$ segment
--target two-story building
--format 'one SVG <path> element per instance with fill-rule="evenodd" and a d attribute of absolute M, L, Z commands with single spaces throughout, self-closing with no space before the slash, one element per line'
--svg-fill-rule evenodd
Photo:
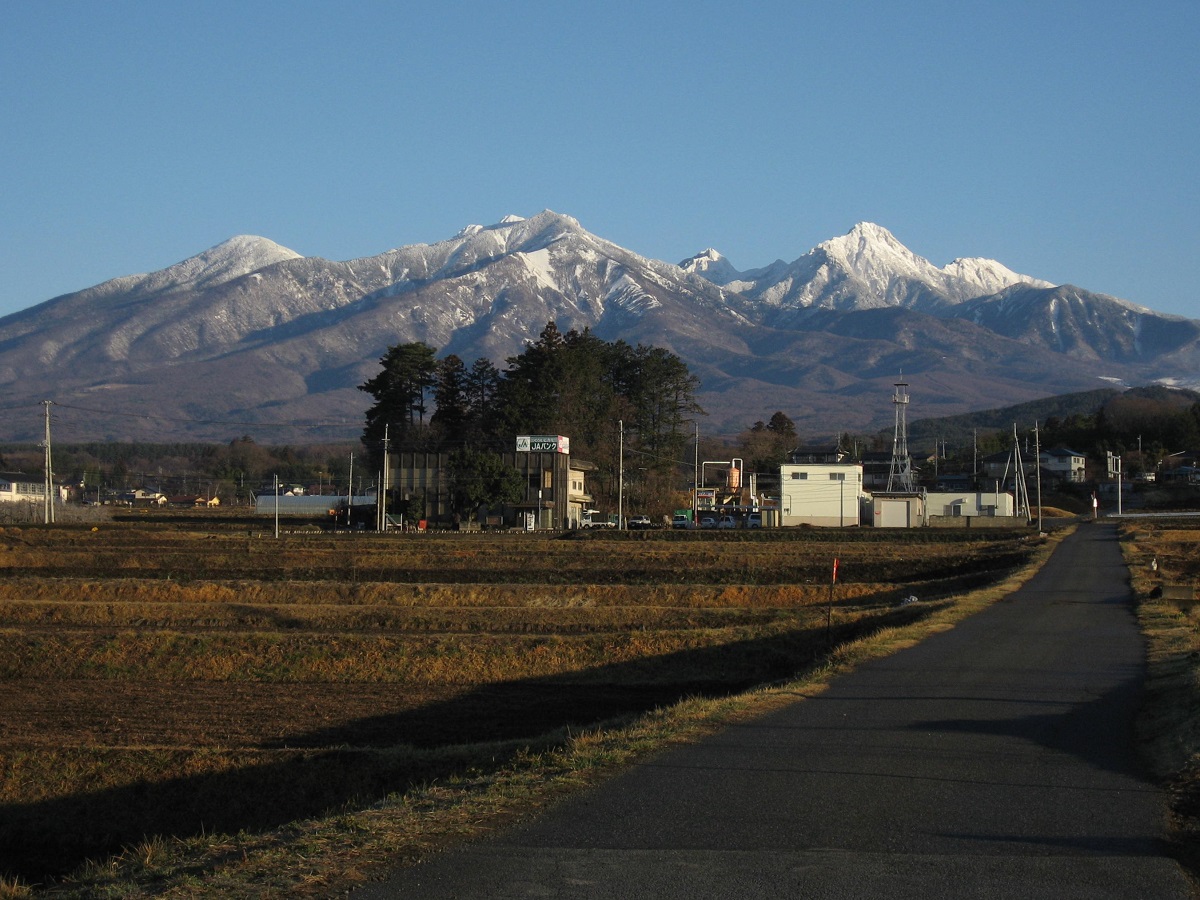
<path fill-rule="evenodd" d="M 860 524 L 860 499 L 863 493 L 863 467 L 859 464 L 828 462 L 785 463 L 780 470 L 780 524 L 786 527 L 805 524 L 821 526 L 856 526 Z"/>
<path fill-rule="evenodd" d="M 9 502 L 43 502 L 45 495 L 45 478 L 39 474 L 33 475 L 22 473 L 11 473 L 5 472 L 0 474 L 0 501 Z"/>
<path fill-rule="evenodd" d="M 502 461 L 520 475 L 522 486 L 521 498 L 502 509 L 487 509 L 485 524 L 496 526 L 517 526 L 533 529 L 567 529 L 581 527 L 593 500 L 586 483 L 588 473 L 596 471 L 596 466 L 589 462 L 571 459 L 568 438 L 560 436 L 518 437 L 514 449 L 500 453 Z M 410 517 L 450 526 L 453 520 L 450 454 L 402 452 L 389 456 L 389 493 L 406 501 Z"/>
<path fill-rule="evenodd" d="M 1065 448 L 1060 447 L 1047 450 L 1042 450 L 1039 454 L 1039 461 L 1044 473 L 1048 474 L 1051 478 L 1062 483 L 1073 484 L 1080 484 L 1086 481 L 1086 463 L 1087 459 L 1085 454 Z"/>

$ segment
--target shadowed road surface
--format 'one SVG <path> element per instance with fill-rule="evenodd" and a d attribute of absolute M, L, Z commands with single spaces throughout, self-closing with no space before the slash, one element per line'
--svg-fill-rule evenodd
<path fill-rule="evenodd" d="M 532 823 L 443 854 L 353 893 L 356 900 L 391 897 L 436 898 L 720 898 L 1188 898 L 1188 881 L 1163 851 L 1164 796 L 1140 775 L 1132 744 L 1132 722 L 1143 672 L 1143 653 L 1113 527 L 1086 524 L 1060 546 L 1040 573 L 1020 591 L 948 632 L 836 680 L 826 693 L 687 747 L 672 750 L 556 808 Z"/>

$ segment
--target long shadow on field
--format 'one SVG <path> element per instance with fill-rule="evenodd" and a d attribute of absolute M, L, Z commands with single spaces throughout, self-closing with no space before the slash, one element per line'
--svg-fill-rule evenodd
<path fill-rule="evenodd" d="M 826 650 L 828 640 L 838 644 L 876 630 L 920 620 L 937 606 L 919 603 L 834 629 L 828 637 L 823 627 L 801 629 L 760 639 L 598 667 L 571 677 L 536 678 L 483 686 L 456 698 L 393 714 L 365 718 L 341 727 L 293 736 L 264 763 L 256 751 L 110 751 L 114 757 L 128 761 L 131 752 L 144 754 L 147 771 L 191 773 L 34 803 L 0 805 L 0 872 L 34 881 L 65 875 L 87 859 L 106 855 L 155 835 L 180 837 L 268 829 L 451 775 L 461 765 L 451 753 L 436 761 L 404 751 L 401 746 L 432 747 L 507 739 L 531 739 L 567 727 L 585 726 L 620 715 L 641 713 L 689 696 L 729 694 L 802 671 Z M 104 765 L 105 750 L 79 751 L 79 766 Z"/>

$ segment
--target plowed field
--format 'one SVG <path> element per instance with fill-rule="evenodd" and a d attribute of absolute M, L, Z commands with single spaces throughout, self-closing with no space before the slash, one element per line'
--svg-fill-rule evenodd
<path fill-rule="evenodd" d="M 204 828 L 249 829 L 274 826 L 370 794 L 452 774 L 461 757 L 438 747 L 542 739 L 558 730 L 640 712 L 692 695 L 725 693 L 790 675 L 812 663 L 829 645 L 874 628 L 923 615 L 938 599 L 997 578 L 1024 560 L 1037 540 L 1026 533 L 888 532 L 635 533 L 585 536 L 497 535 L 293 536 L 114 525 L 91 529 L 4 529 L 0 543 L 0 871 L 39 879 L 153 834 L 188 835 Z M 841 561 L 832 605 L 829 581 L 834 556 Z M 515 751 L 497 743 L 496 756 Z M 910 594 L 923 602 L 899 605 Z"/>

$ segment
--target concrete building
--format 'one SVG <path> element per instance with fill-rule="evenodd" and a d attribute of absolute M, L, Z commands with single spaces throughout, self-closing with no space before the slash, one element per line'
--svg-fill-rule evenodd
<path fill-rule="evenodd" d="M 493 527 L 523 527 L 529 529 L 567 529 L 580 527 L 584 519 L 584 511 L 592 506 L 593 498 L 587 489 L 587 474 L 597 469 L 592 463 L 571 459 L 568 439 L 562 438 L 556 449 L 510 450 L 500 454 L 503 461 L 522 475 L 522 496 L 517 502 L 504 508 L 479 511 L 484 517 L 481 521 L 471 515 L 466 522 L 455 523 L 451 500 L 450 454 L 444 453 L 396 453 L 389 457 L 389 487 L 391 496 L 400 498 L 409 511 L 407 517 L 424 519 L 432 525 L 447 527 L 457 524 L 470 527 L 477 523 Z M 549 442 L 533 442 L 532 447 L 550 446 Z"/>
<path fill-rule="evenodd" d="M 862 494 L 863 468 L 860 464 L 840 463 L 794 463 L 780 466 L 780 524 L 784 526 L 809 525 L 839 527 L 860 525 L 860 498 Z"/>

